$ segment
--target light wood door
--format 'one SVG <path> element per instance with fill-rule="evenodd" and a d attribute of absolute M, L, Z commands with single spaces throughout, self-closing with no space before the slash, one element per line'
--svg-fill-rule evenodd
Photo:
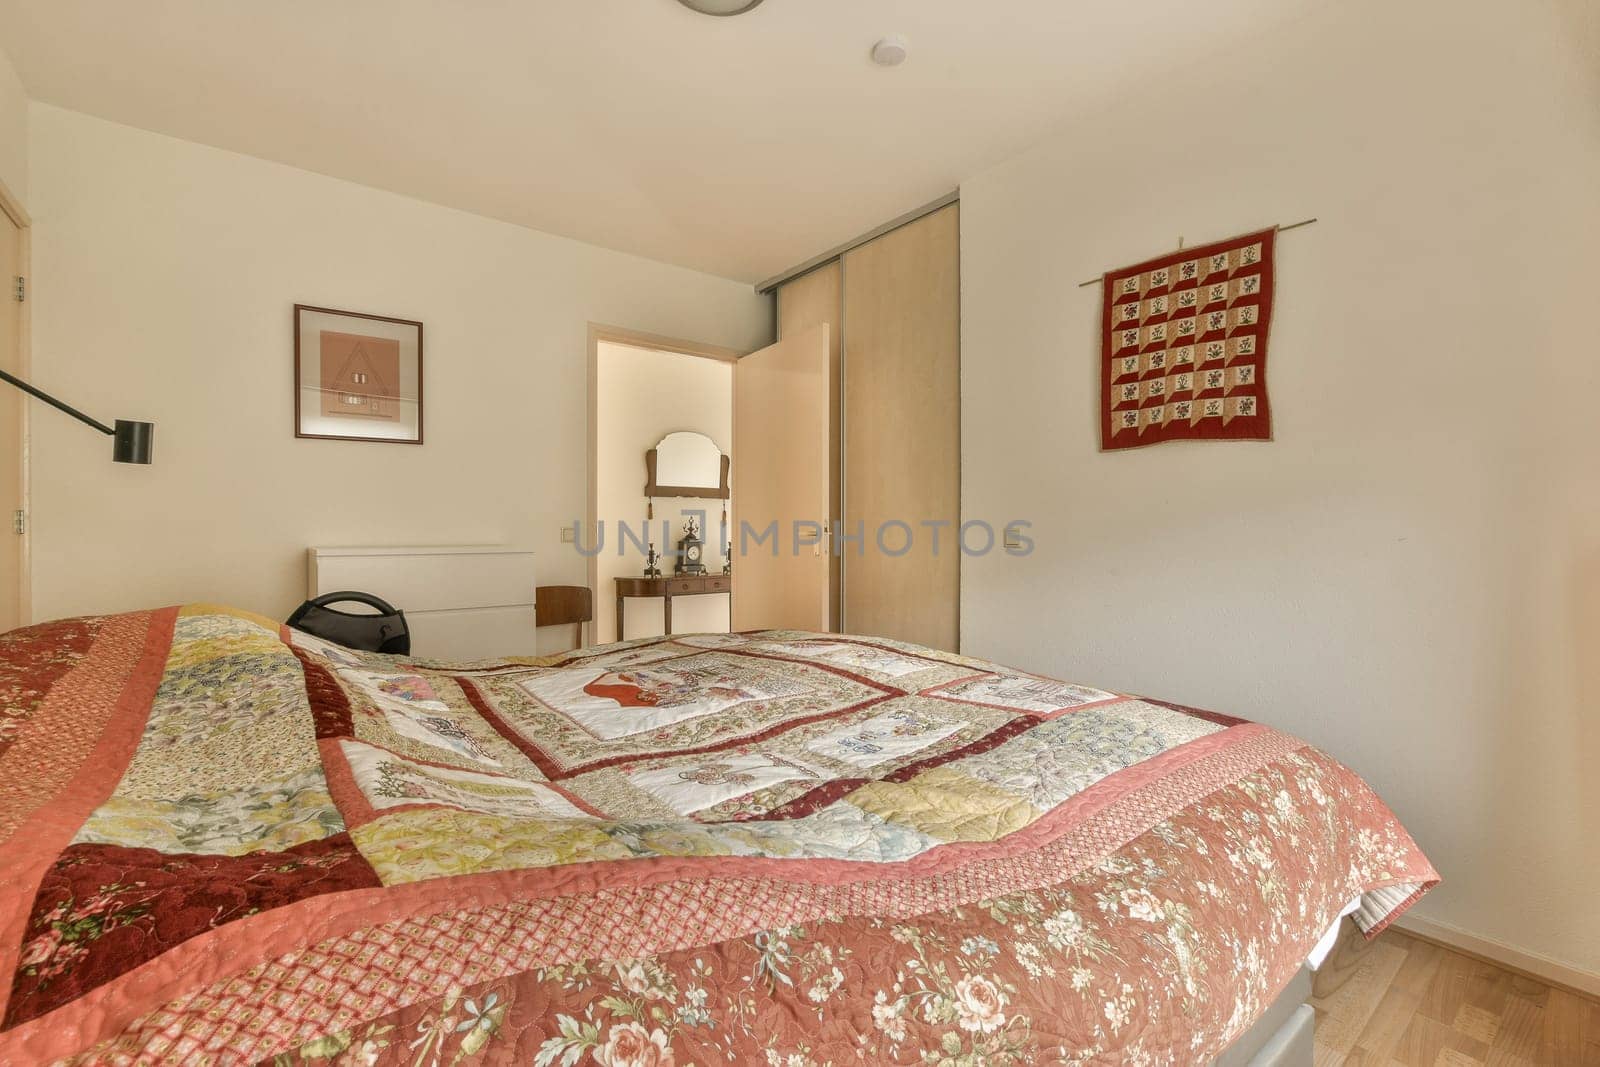
<path fill-rule="evenodd" d="M 842 628 L 851 633 L 885 636 L 948 650 L 959 648 L 960 489 L 959 206 L 952 204 L 846 253 L 843 259 L 844 528 L 849 534 L 864 526 L 864 552 L 849 544 L 843 553 Z M 907 524 L 913 536 L 908 551 L 897 555 L 907 538 L 895 522 Z M 937 528 L 938 552 L 932 543 Z"/>
<path fill-rule="evenodd" d="M 0 383 L 0 525 L 0 602 L 0 633 L 20 625 L 23 538 L 15 531 L 14 518 L 23 505 L 24 422 L 25 395 L 7 383 Z M 5 287 L 0 294 L 0 368 L 22 377 L 25 369 L 21 366 L 21 305 L 15 294 L 16 277 L 21 273 L 21 231 L 5 212 L 0 212 L 0 283 Z"/>
<path fill-rule="evenodd" d="M 796 545 L 796 523 L 814 524 L 817 530 L 827 529 L 832 481 L 830 457 L 830 400 L 833 388 L 829 354 L 829 326 L 820 324 L 741 358 L 735 366 L 732 474 L 735 563 L 734 630 L 776 628 L 827 631 L 830 625 L 828 540 L 818 536 L 813 544 Z M 808 541 L 811 528 L 802 527 L 801 533 Z"/>
<path fill-rule="evenodd" d="M 776 290 L 777 312 L 777 337 L 780 341 L 820 324 L 829 325 L 830 372 L 834 388 L 830 389 L 830 476 L 832 480 L 829 514 L 830 523 L 842 518 L 842 429 L 840 324 L 843 320 L 840 260 L 835 259 L 782 285 Z M 836 552 L 830 558 L 830 631 L 839 631 L 841 560 Z"/>

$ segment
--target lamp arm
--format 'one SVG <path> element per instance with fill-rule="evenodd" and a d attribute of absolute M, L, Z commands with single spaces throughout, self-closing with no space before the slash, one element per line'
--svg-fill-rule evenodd
<path fill-rule="evenodd" d="M 26 382 L 0 369 L 0 379 L 5 381 L 107 435 L 115 435 L 114 429 L 61 401 L 47 394 Z"/>

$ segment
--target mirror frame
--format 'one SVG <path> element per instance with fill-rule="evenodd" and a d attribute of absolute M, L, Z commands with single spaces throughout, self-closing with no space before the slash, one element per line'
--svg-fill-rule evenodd
<path fill-rule="evenodd" d="M 727 453 L 720 453 L 720 486 L 716 488 L 662 485 L 657 482 L 657 448 L 652 448 L 645 453 L 647 476 L 645 488 L 645 497 L 688 497 L 695 498 L 730 499 L 729 478 L 731 459 Z"/>

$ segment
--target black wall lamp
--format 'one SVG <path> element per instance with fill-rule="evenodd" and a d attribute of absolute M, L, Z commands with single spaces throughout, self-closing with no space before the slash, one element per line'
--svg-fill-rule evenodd
<path fill-rule="evenodd" d="M 113 461 L 125 463 L 150 464 L 152 460 L 153 424 L 117 419 L 113 428 L 108 426 L 47 394 L 1 369 L 0 379 L 11 384 L 105 434 L 113 437 Z"/>

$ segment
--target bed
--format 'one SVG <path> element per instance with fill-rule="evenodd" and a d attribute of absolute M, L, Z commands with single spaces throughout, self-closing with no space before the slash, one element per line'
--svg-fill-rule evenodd
<path fill-rule="evenodd" d="M 1204 1063 L 1227 1052 L 1275 1004 L 1292 1014 L 1305 960 L 1345 911 L 1371 937 L 1437 881 L 1437 874 L 1390 811 L 1352 771 L 1293 737 L 1229 716 L 1062 682 L 895 641 L 793 632 L 691 635 L 607 645 L 557 656 L 457 664 L 350 652 L 244 612 L 202 605 L 53 622 L 0 637 L 0 971 L 0 1062 L 526 1063 L 544 1067 L 672 1067 L 716 1063 Z"/>

